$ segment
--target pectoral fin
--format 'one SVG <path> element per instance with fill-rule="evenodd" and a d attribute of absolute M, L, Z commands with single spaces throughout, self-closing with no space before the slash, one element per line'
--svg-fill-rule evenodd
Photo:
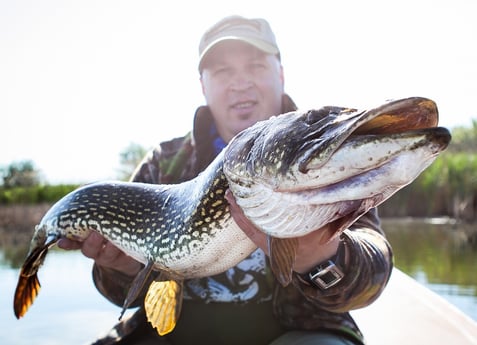
<path fill-rule="evenodd" d="M 292 280 L 292 276 L 296 255 L 298 244 L 298 238 L 281 239 L 270 237 L 268 237 L 268 244 L 269 248 L 271 269 L 275 276 L 282 286 L 287 286 Z"/>
<path fill-rule="evenodd" d="M 169 281 L 155 281 L 151 283 L 145 298 L 145 305 L 146 315 L 148 320 L 161 336 L 171 332 L 174 328 L 179 317 L 182 305 L 183 291 L 183 281 L 167 280 Z"/>

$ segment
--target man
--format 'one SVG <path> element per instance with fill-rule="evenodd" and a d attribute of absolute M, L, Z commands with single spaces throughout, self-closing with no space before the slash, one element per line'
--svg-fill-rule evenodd
<path fill-rule="evenodd" d="M 114 332 L 119 333 L 122 344 L 187 344 L 191 343 L 232 344 L 358 344 L 363 342 L 361 333 L 348 313 L 351 309 L 365 306 L 377 298 L 386 284 L 392 268 L 392 256 L 390 246 L 383 236 L 375 210 L 368 212 L 340 236 L 323 244 L 319 231 L 300 238 L 292 285 L 283 288 L 270 273 L 265 235 L 260 232 L 246 219 L 230 193 L 227 193 L 232 215 L 243 231 L 260 247 L 240 264 L 217 276 L 190 280 L 184 283 L 185 298 L 180 318 L 174 332 L 160 338 L 145 319 L 142 307 L 129 319 L 119 324 L 110 335 L 97 344 L 111 343 Z M 199 68 L 202 88 L 207 105 L 199 107 L 195 113 L 193 130 L 184 137 L 162 143 L 145 158 L 132 177 L 132 181 L 151 183 L 179 183 L 193 178 L 204 169 L 237 133 L 259 121 L 281 113 L 296 110 L 296 106 L 284 90 L 284 76 L 279 51 L 273 32 L 265 20 L 231 16 L 223 19 L 209 29 L 202 38 L 199 48 Z M 66 249 L 81 249 L 84 255 L 94 259 L 93 277 L 98 290 L 113 303 L 122 305 L 129 285 L 142 266 L 93 232 L 83 244 L 62 240 L 60 246 Z M 330 278 L 337 284 L 316 284 L 310 277 L 309 272 L 320 272 L 333 263 L 343 272 L 343 278 L 338 273 Z M 144 293 L 135 303 L 140 307 L 144 298 Z"/>

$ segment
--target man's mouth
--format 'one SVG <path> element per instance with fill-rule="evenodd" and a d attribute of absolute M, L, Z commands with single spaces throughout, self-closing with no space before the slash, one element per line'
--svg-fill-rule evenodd
<path fill-rule="evenodd" d="M 239 102 L 232 105 L 232 108 L 235 109 L 239 110 L 248 109 L 252 107 L 257 103 L 252 101 L 247 101 L 245 102 Z"/>

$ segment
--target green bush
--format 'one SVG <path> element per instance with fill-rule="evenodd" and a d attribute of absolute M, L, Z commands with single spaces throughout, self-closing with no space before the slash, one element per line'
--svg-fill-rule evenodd
<path fill-rule="evenodd" d="M 26 204 L 47 203 L 51 203 L 55 202 L 65 195 L 77 188 L 79 185 L 38 185 L 36 186 L 26 187 L 0 188 L 0 204 L 6 205 L 15 204 Z"/>

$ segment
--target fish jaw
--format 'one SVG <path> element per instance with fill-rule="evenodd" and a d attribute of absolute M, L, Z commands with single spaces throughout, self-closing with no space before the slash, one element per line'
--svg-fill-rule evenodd
<path fill-rule="evenodd" d="M 281 180 L 280 185 L 275 185 L 274 191 L 280 192 L 285 191 L 297 192 L 304 190 L 322 188 L 337 185 L 344 185 L 348 188 L 343 193 L 335 196 L 338 200 L 345 198 L 357 199 L 359 195 L 363 195 L 362 187 L 365 181 L 374 189 L 379 190 L 385 185 L 405 186 L 411 182 L 436 159 L 441 152 L 446 149 L 450 141 L 450 134 L 447 129 L 440 127 L 388 135 L 377 135 L 355 136 L 350 138 L 324 163 L 315 157 L 309 161 L 304 172 L 294 166 L 290 173 L 291 178 Z M 353 197 L 353 186 L 357 187 L 357 196 Z"/>

